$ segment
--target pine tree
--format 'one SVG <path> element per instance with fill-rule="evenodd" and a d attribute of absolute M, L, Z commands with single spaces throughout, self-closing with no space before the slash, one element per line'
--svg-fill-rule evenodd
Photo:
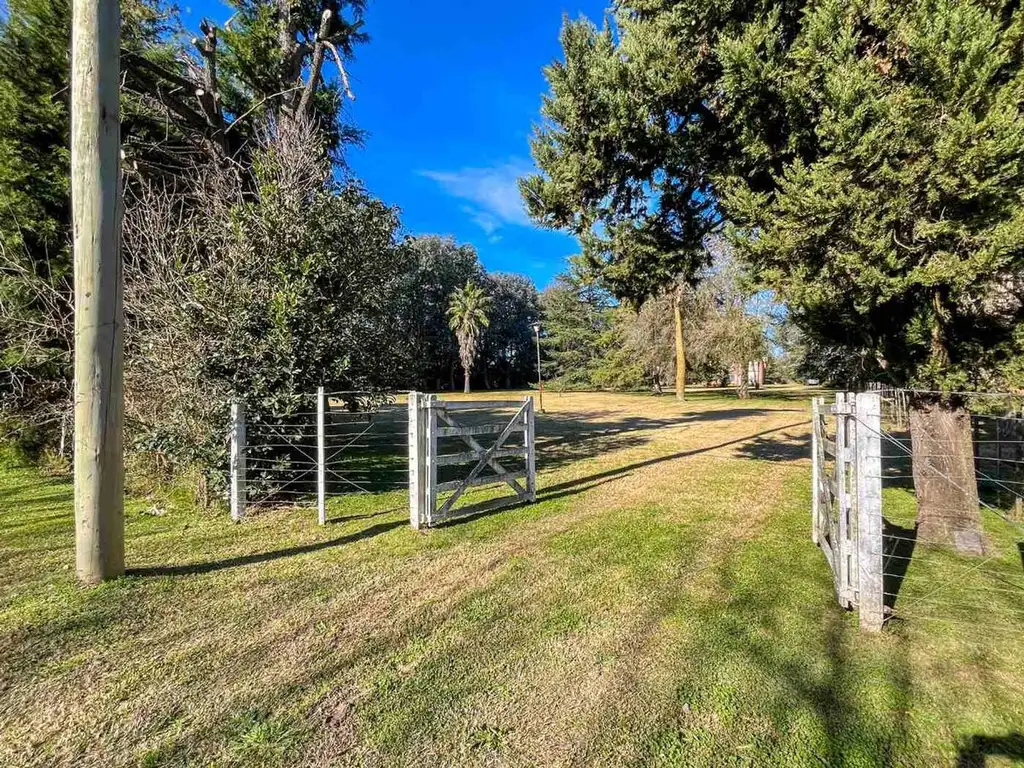
<path fill-rule="evenodd" d="M 541 342 L 547 360 L 544 376 L 560 389 L 589 389 L 596 385 L 594 375 L 606 353 L 602 338 L 609 328 L 612 302 L 608 293 L 578 274 L 576 269 L 557 276 L 553 284 L 542 292 L 540 298 L 543 320 L 544 335 Z"/>
<path fill-rule="evenodd" d="M 67 411 L 70 379 L 71 313 L 69 90 L 70 5 L 67 0 L 10 0 L 7 16 L 0 20 L 0 366 L 7 374 L 0 382 L 0 405 L 7 416 L 16 412 L 15 425 L 24 442 L 33 443 L 57 426 Z M 122 2 L 124 51 L 166 58 L 167 12 L 156 2 Z M 151 157 L 152 135 L 174 136 L 144 104 L 126 97 L 122 133 L 130 158 Z"/>
<path fill-rule="evenodd" d="M 601 32 L 585 21 L 567 23 L 563 32 L 564 61 L 547 68 L 551 91 L 532 150 L 543 174 L 523 181 L 523 194 L 535 220 L 575 232 L 587 242 L 593 263 L 620 293 L 642 295 L 692 267 L 697 244 L 726 217 L 741 256 L 753 266 L 762 284 L 775 289 L 803 330 L 818 341 L 870 358 L 893 384 L 948 393 L 919 396 L 918 435 L 943 440 L 955 455 L 972 450 L 957 391 L 1020 383 L 1024 370 L 1024 131 L 1024 16 L 1014 3 L 977 0 L 857 0 L 853 2 L 713 3 L 702 0 L 629 0 L 616 6 L 612 25 Z M 924 503 L 919 511 L 923 530 L 949 540 L 957 530 L 978 530 L 976 494 L 968 493 L 951 505 L 963 511 L 948 517 Z M 973 486 L 973 477 L 955 476 L 954 486 Z"/>
<path fill-rule="evenodd" d="M 58 262 L 68 247 L 69 195 L 68 99 L 67 95 L 70 10 L 67 0 L 9 0 L 7 19 L 0 22 L 0 236 L 6 256 L 17 253 L 45 254 Z"/>

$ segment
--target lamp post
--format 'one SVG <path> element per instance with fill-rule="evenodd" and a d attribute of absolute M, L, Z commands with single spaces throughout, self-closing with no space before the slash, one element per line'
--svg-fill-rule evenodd
<path fill-rule="evenodd" d="M 535 322 L 531 324 L 535 334 L 537 362 L 539 401 L 540 412 L 544 414 L 543 397 L 543 384 L 541 366 L 541 356 L 539 338 L 539 333 L 541 326 L 540 322 Z"/>

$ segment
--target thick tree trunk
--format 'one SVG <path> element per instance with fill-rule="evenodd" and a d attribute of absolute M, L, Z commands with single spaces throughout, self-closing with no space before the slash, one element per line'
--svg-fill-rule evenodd
<path fill-rule="evenodd" d="M 918 506 L 917 535 L 919 541 L 953 545 L 960 553 L 983 554 L 984 548 L 973 454 L 973 444 L 970 413 L 960 405 L 933 399 L 919 399 L 913 403 L 910 411 L 913 475 Z"/>
<path fill-rule="evenodd" d="M 734 369 L 736 379 L 735 382 L 738 399 L 749 399 L 749 363 L 743 364 L 737 364 Z"/>
<path fill-rule="evenodd" d="M 677 399 L 685 402 L 686 384 L 686 364 L 684 330 L 681 303 L 677 294 L 674 303 L 675 333 L 675 372 L 676 382 L 675 386 Z"/>
<path fill-rule="evenodd" d="M 737 386 L 737 393 L 738 399 L 749 399 L 749 384 L 745 369 L 741 374 Z"/>
<path fill-rule="evenodd" d="M 470 373 L 468 369 L 464 373 L 464 393 L 467 394 L 471 392 L 470 385 Z"/>

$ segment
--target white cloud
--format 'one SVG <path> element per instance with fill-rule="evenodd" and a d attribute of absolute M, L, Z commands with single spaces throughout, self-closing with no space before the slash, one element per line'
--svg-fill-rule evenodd
<path fill-rule="evenodd" d="M 523 206 L 517 183 L 519 178 L 533 169 L 526 161 L 514 161 L 490 168 L 466 168 L 455 171 L 423 171 L 421 175 L 438 183 L 449 195 L 473 203 L 462 208 L 487 235 L 493 235 L 502 225 L 531 226 L 530 221 Z"/>
<path fill-rule="evenodd" d="M 500 228 L 501 223 L 496 216 L 492 214 L 467 205 L 462 207 L 462 211 L 468 215 L 487 235 L 492 235 Z"/>

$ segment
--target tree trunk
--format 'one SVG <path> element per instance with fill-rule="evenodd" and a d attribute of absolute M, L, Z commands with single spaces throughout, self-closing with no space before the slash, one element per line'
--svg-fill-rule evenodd
<path fill-rule="evenodd" d="M 118 0 L 73 0 L 71 91 L 71 171 L 75 299 L 74 400 L 75 404 L 74 467 L 77 576 L 89 585 L 124 574 L 123 455 L 123 305 L 122 288 L 119 135 L 119 76 L 120 17 Z"/>
<path fill-rule="evenodd" d="M 464 372 L 464 393 L 469 394 L 471 390 L 470 387 L 470 373 L 467 368 Z"/>
<path fill-rule="evenodd" d="M 960 553 L 984 554 L 984 540 L 982 535 L 978 494 L 973 454 L 973 440 L 970 414 L 962 405 L 941 400 L 921 398 L 913 402 L 910 411 L 913 475 L 918 506 L 917 537 L 919 541 L 953 545 Z"/>
<path fill-rule="evenodd" d="M 749 399 L 749 363 L 742 364 L 737 364 L 735 368 L 736 376 L 736 387 L 738 399 Z"/>
<path fill-rule="evenodd" d="M 675 370 L 676 382 L 675 387 L 677 400 L 685 402 L 686 384 L 686 364 L 684 330 L 680 296 L 677 295 L 674 302 L 675 334 Z"/>

